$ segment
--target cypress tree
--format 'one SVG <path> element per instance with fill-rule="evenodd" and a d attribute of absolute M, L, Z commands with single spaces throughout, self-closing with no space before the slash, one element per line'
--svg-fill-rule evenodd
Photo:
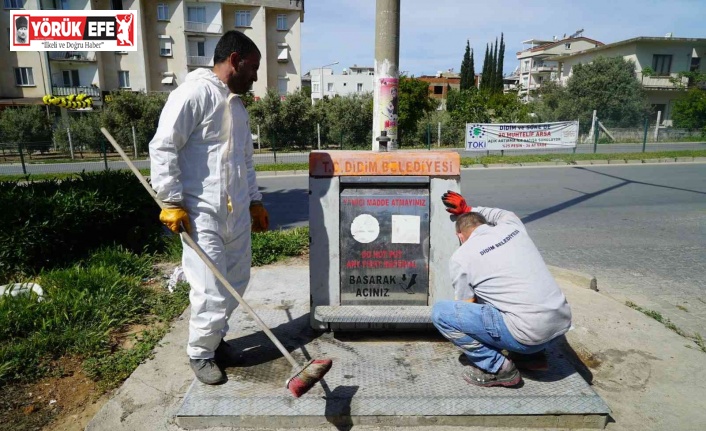
<path fill-rule="evenodd" d="M 498 47 L 498 42 L 497 37 L 495 43 L 493 47 L 493 51 L 490 70 L 491 81 L 489 84 L 489 91 L 492 93 L 496 92 L 497 88 L 497 73 Z"/>
<path fill-rule="evenodd" d="M 497 61 L 496 87 L 498 92 L 503 92 L 503 78 L 504 56 L 505 52 L 504 35 L 505 34 L 501 33 L 501 38 L 499 54 Z"/>
<path fill-rule="evenodd" d="M 471 87 L 475 87 L 475 75 L 474 58 L 474 54 L 473 50 L 471 50 L 470 59 L 469 76 L 470 82 L 469 80 L 470 84 Z"/>
<path fill-rule="evenodd" d="M 468 39 L 467 43 L 464 56 L 462 61 L 460 74 L 461 76 L 460 89 L 463 90 L 470 88 L 470 85 L 468 79 L 469 69 L 471 66 L 471 62 L 470 47 Z"/>
<path fill-rule="evenodd" d="M 488 87 L 488 81 L 490 77 L 489 72 L 488 74 L 490 64 L 489 47 L 486 43 L 486 49 L 483 66 L 482 71 L 482 75 L 481 79 L 482 79 L 480 87 L 481 90 L 486 90 Z"/>

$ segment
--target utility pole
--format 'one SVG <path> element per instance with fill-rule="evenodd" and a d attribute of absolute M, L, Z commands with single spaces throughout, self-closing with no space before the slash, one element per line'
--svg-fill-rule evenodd
<path fill-rule="evenodd" d="M 398 148 L 398 92 L 399 70 L 400 9 L 400 0 L 376 0 L 376 26 L 374 77 L 374 103 L 372 147 L 373 151 L 379 151 L 379 144 L 376 139 L 385 131 L 390 140 L 387 146 L 390 151 Z"/>

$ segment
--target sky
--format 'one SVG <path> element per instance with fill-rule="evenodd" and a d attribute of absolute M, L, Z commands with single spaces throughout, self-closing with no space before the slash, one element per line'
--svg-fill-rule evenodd
<path fill-rule="evenodd" d="M 421 76 L 451 69 L 459 72 L 467 39 L 473 48 L 476 74 L 480 72 L 486 45 L 504 33 L 506 48 L 504 72 L 510 74 L 519 64 L 515 53 L 523 49 L 522 41 L 535 38 L 549 40 L 556 36 L 561 38 L 583 28 L 583 36 L 606 43 L 614 42 L 640 36 L 662 37 L 671 32 L 674 37 L 706 38 L 706 0 L 542 0 L 538 1 L 522 0 L 401 0 L 399 69 L 408 75 Z M 375 21 L 376 0 L 306 0 L 302 30 L 302 74 L 319 67 L 338 61 L 337 65 L 331 66 L 336 74 L 353 65 L 373 67 L 374 63 Z"/>

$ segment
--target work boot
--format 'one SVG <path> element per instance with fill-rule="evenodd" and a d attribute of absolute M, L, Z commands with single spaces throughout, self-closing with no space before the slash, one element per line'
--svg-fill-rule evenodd
<path fill-rule="evenodd" d="M 215 385 L 223 383 L 226 381 L 226 376 L 223 370 L 218 365 L 214 359 L 190 359 L 190 365 L 195 374 L 196 378 L 201 382 L 208 385 Z"/>
<path fill-rule="evenodd" d="M 242 363 L 242 358 L 239 352 L 232 346 L 224 340 L 222 339 L 219 344 L 215 351 L 215 359 L 218 364 L 223 367 L 235 366 Z"/>
<path fill-rule="evenodd" d="M 466 382 L 474 385 L 483 387 L 502 386 L 509 387 L 517 385 L 522 381 L 521 375 L 511 360 L 505 359 L 509 364 L 505 365 L 495 374 L 484 371 L 470 364 L 463 373 L 463 377 Z"/>
<path fill-rule="evenodd" d="M 547 358 L 544 350 L 531 354 L 524 354 L 513 352 L 509 352 L 508 356 L 515 364 L 518 369 L 530 371 L 545 371 L 549 369 Z"/>

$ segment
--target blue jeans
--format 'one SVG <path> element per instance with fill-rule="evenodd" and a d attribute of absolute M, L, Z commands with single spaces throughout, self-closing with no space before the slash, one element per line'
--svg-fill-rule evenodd
<path fill-rule="evenodd" d="M 524 345 L 515 340 L 508 330 L 500 312 L 490 304 L 481 304 L 462 301 L 439 301 L 432 308 L 432 322 L 439 331 L 465 354 L 474 366 L 491 373 L 497 373 L 506 358 L 501 354 L 501 350 L 505 349 L 509 351 L 524 354 L 530 354 L 538 352 L 544 349 L 548 343 L 537 345 Z"/>

